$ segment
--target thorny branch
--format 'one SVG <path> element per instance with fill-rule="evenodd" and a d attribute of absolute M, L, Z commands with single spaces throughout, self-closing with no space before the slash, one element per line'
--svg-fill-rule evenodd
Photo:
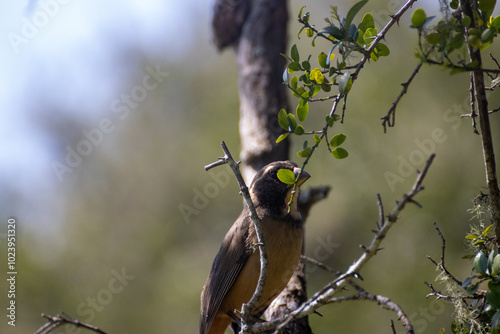
<path fill-rule="evenodd" d="M 256 333 L 275 328 L 277 331 L 289 322 L 316 312 L 322 306 L 329 303 L 332 298 L 338 293 L 343 290 L 346 285 L 351 283 L 354 278 L 359 277 L 359 272 L 380 249 L 380 245 L 390 229 L 397 221 L 400 213 L 408 203 L 413 203 L 419 205 L 414 199 L 417 194 L 424 189 L 422 184 L 435 156 L 433 153 L 427 161 L 422 172 L 418 172 L 417 177 L 410 191 L 403 195 L 403 199 L 397 203 L 393 209 L 381 224 L 369 246 L 364 248 L 364 253 L 348 268 L 346 272 L 340 275 L 304 303 L 297 309 L 289 314 L 272 321 L 256 324 L 252 326 L 251 331 Z M 408 333 L 413 333 L 413 330 L 408 330 Z"/>
<path fill-rule="evenodd" d="M 220 144 L 225 154 L 220 160 L 205 166 L 205 170 L 207 170 L 227 163 L 231 167 L 239 185 L 241 194 L 243 195 L 244 199 L 250 210 L 250 217 L 255 227 L 260 255 L 260 273 L 257 285 L 252 298 L 246 303 L 242 305 L 241 315 L 243 320 L 241 328 L 241 333 L 245 333 L 248 332 L 248 325 L 251 314 L 262 294 L 267 275 L 267 271 L 268 259 L 261 226 L 261 221 L 257 214 L 248 189 L 239 170 L 239 162 L 235 162 L 230 153 L 224 141 Z"/>
<path fill-rule="evenodd" d="M 331 299 L 329 303 L 335 303 L 343 301 L 354 300 L 367 300 L 374 301 L 383 308 L 393 311 L 398 315 L 398 319 L 401 320 L 408 332 L 413 331 L 412 327 L 411 322 L 400 306 L 392 301 L 387 297 L 379 295 L 374 295 L 369 293 L 360 286 L 354 281 L 350 281 L 349 284 L 355 288 L 358 292 L 357 294 L 348 296 L 340 297 L 335 297 Z M 301 259 L 303 261 L 316 266 L 324 270 L 337 276 L 338 276 L 342 273 L 326 265 L 321 262 L 306 256 L 302 256 Z"/>

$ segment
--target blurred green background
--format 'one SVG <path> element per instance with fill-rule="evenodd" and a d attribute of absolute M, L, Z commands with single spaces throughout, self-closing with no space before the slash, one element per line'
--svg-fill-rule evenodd
<path fill-rule="evenodd" d="M 5 316 L 0 325 L 1 333 L 32 333 L 45 322 L 40 313 L 55 315 L 62 311 L 111 333 L 197 333 L 200 292 L 223 236 L 241 210 L 242 203 L 234 177 L 223 167 L 205 173 L 203 167 L 221 155 L 220 142 L 224 140 L 235 157 L 239 153 L 237 67 L 232 50 L 218 53 L 210 42 L 209 19 L 212 3 L 199 1 L 177 3 L 154 1 L 84 3 L 75 1 L 47 9 L 37 2 L 3 12 L 4 83 L 0 181 L 1 267 L 6 269 L 6 227 L 9 216 L 17 220 L 17 245 L 16 328 L 7 326 Z M 449 75 L 445 70 L 424 66 L 397 109 L 396 126 L 384 134 L 380 118 L 385 115 L 418 62 L 412 54 L 418 39 L 407 14 L 386 36 L 391 56 L 365 65 L 349 96 L 345 123 L 335 125 L 333 131 L 346 134 L 349 158 L 336 161 L 323 146 L 308 166 L 312 178 L 305 185 L 332 185 L 330 197 L 315 206 L 307 222 L 306 253 L 339 270 L 345 270 L 362 252 L 358 245 L 370 243 L 377 219 L 376 193 L 380 193 L 387 212 L 410 189 L 417 169 L 421 169 L 431 150 L 437 156 L 425 181 L 425 190 L 416 198 L 424 207 L 408 206 L 383 244 L 384 249 L 362 270 L 363 286 L 371 293 L 385 295 L 401 306 L 414 322 L 416 333 L 435 333 L 444 326 L 448 330 L 453 308 L 445 302 L 426 298 L 425 280 L 444 292 L 444 287 L 434 282 L 437 272 L 426 255 L 439 259 L 442 244 L 432 224 L 436 221 L 447 240 L 447 268 L 460 279 L 470 274 L 470 262 L 460 259 L 465 253 L 463 238 L 469 229 L 472 200 L 480 191 L 486 192 L 480 137 L 473 134 L 469 119 L 459 119 L 459 115 L 468 113 L 468 74 Z M 314 333 L 390 333 L 390 320 L 398 317 L 367 301 L 328 305 L 310 319 Z M 302 54 L 324 51 L 322 42 L 313 50 L 305 35 L 298 41 L 296 15 L 303 4 L 311 14 L 311 21 L 321 27 L 331 1 L 290 1 L 289 45 L 297 43 Z M 363 10 L 373 12 L 379 29 L 403 2 L 391 1 L 370 2 Z M 13 45 L 11 32 L 21 35 L 26 18 L 32 22 L 42 9 L 50 20 L 23 43 Z M 312 104 L 306 128 L 320 128 L 330 104 Z M 326 284 L 333 277 L 315 268 L 307 269 L 310 293 Z M 86 153 L 70 168 L 65 160 L 70 149 Z M 439 3 L 427 1 L 415 5 L 426 9 L 429 15 L 438 14 Z M 299 164 L 303 161 L 294 154 L 302 145 L 303 138 L 294 137 L 291 158 Z M 492 115 L 492 125 L 498 157 L 499 117 Z M 490 93 L 490 109 L 499 107 L 500 93 Z M 343 1 L 334 3 L 344 14 L 354 2 Z M 387 182 L 387 172 L 402 176 L 396 183 Z M 2 309 L 8 304 L 7 296 L 2 291 Z M 194 208 L 189 216 L 180 214 L 187 207 Z M 53 331 L 59 333 L 75 331 L 69 327 Z M 499 45 L 490 50 L 499 57 Z"/>

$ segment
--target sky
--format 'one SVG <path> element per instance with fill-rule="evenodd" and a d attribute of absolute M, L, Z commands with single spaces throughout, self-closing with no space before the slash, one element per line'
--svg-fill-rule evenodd
<path fill-rule="evenodd" d="M 193 29 L 187 26 L 191 21 L 186 17 L 187 13 L 193 17 L 208 17 L 211 2 L 185 2 L 158 0 L 110 0 L 105 2 L 93 0 L 37 0 L 31 1 L 3 1 L 0 19 L 0 70 L 3 80 L 0 80 L 0 110 L 2 117 L 0 125 L 0 187 L 31 197 L 30 211 L 37 214 L 46 204 L 37 197 L 38 189 L 55 189 L 60 181 L 54 172 L 53 163 L 60 153 L 55 154 L 59 145 L 47 129 L 47 118 L 75 119 L 84 122 L 101 117 L 103 110 L 109 110 L 112 101 L 123 92 L 143 58 L 180 58 L 195 38 Z"/>

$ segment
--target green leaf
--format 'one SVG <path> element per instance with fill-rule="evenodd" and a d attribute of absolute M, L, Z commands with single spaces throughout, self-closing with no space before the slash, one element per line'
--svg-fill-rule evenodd
<path fill-rule="evenodd" d="M 494 258 L 492 264 L 491 274 L 494 276 L 498 276 L 500 273 L 500 254 L 497 254 Z"/>
<path fill-rule="evenodd" d="M 364 33 L 363 38 L 365 44 L 370 45 L 377 34 L 377 29 L 375 28 L 368 28 Z"/>
<path fill-rule="evenodd" d="M 313 138 L 316 143 L 320 143 L 321 142 L 321 138 L 315 133 L 313 137 Z"/>
<path fill-rule="evenodd" d="M 292 88 L 296 90 L 297 88 L 298 76 L 294 76 L 294 78 L 293 76 L 290 83 Z"/>
<path fill-rule="evenodd" d="M 498 16 L 494 18 L 491 22 L 490 27 L 497 28 L 495 29 L 500 29 L 500 16 Z"/>
<path fill-rule="evenodd" d="M 306 148 L 298 152 L 297 153 L 298 157 L 305 158 L 309 157 L 311 155 L 312 151 L 311 147 L 306 147 Z"/>
<path fill-rule="evenodd" d="M 302 18 L 302 14 L 304 9 L 306 6 L 302 6 L 299 11 L 298 16 L 299 20 L 300 19 Z"/>
<path fill-rule="evenodd" d="M 276 143 L 278 143 L 282 141 L 288 137 L 289 133 L 287 133 L 289 132 L 285 133 L 281 135 L 277 138 Z"/>
<path fill-rule="evenodd" d="M 494 290 L 489 290 L 486 294 L 486 299 L 489 304 L 494 308 L 496 309 L 500 309 L 500 294 L 498 291 Z"/>
<path fill-rule="evenodd" d="M 323 84 L 322 86 L 321 84 L 321 89 L 325 92 L 330 92 L 331 90 L 331 86 L 327 84 Z"/>
<path fill-rule="evenodd" d="M 348 33 L 349 40 L 353 41 L 357 41 L 358 37 L 358 28 L 353 24 L 352 24 L 349 26 Z"/>
<path fill-rule="evenodd" d="M 482 11 L 483 12 L 488 12 L 493 11 L 494 8 L 496 3 L 496 0 L 479 0 L 478 3 L 478 9 Z"/>
<path fill-rule="evenodd" d="M 373 17 L 371 13 L 366 13 L 363 17 L 363 18 L 358 28 L 359 28 L 359 30 L 364 32 L 369 28 L 375 28 L 374 21 Z"/>
<path fill-rule="evenodd" d="M 375 48 L 371 54 L 370 56 L 373 61 L 377 61 L 378 59 L 379 58 L 383 56 L 388 56 L 390 53 L 390 51 L 388 47 L 384 44 L 383 43 L 379 43 Z"/>
<path fill-rule="evenodd" d="M 302 125 L 298 125 L 295 130 L 294 133 L 297 135 L 303 135 L 305 131 L 303 126 Z"/>
<path fill-rule="evenodd" d="M 291 57 L 295 62 L 299 62 L 300 60 L 300 58 L 298 50 L 296 44 L 294 44 L 291 49 Z"/>
<path fill-rule="evenodd" d="M 411 19 L 412 25 L 414 28 L 421 29 L 423 28 L 423 26 L 427 19 L 427 16 L 425 12 L 422 8 L 419 8 L 412 14 Z"/>
<path fill-rule="evenodd" d="M 477 253 L 473 261 L 473 266 L 475 270 L 479 273 L 483 275 L 485 275 L 487 270 L 487 259 L 485 255 L 482 251 L 481 251 Z"/>
<path fill-rule="evenodd" d="M 463 280 L 462 285 L 463 288 L 467 288 L 472 282 L 473 278 L 475 278 L 475 276 L 470 276 L 472 277 L 468 277 Z"/>
<path fill-rule="evenodd" d="M 302 62 L 302 66 L 306 71 L 310 71 L 311 67 L 311 66 L 309 62 L 310 61 L 304 61 Z"/>
<path fill-rule="evenodd" d="M 496 34 L 496 29 L 492 28 L 487 28 L 489 29 L 485 29 L 481 35 L 481 40 L 484 44 L 485 43 L 491 42 Z"/>
<path fill-rule="evenodd" d="M 325 68 L 329 68 L 329 65 L 327 63 L 327 57 L 326 53 L 322 52 L 318 55 L 318 62 L 321 67 Z"/>
<path fill-rule="evenodd" d="M 467 235 L 465 238 L 465 239 L 474 240 L 479 238 L 479 236 L 474 234 L 469 234 L 471 235 Z"/>
<path fill-rule="evenodd" d="M 352 6 L 349 10 L 346 16 L 346 18 L 344 22 L 344 27 L 350 27 L 351 24 L 354 18 L 361 9 L 368 1 L 369 0 L 362 0 Z"/>
<path fill-rule="evenodd" d="M 328 114 L 326 117 L 326 121 L 330 128 L 331 127 L 332 127 L 334 123 L 335 119 L 334 118 L 329 116 Z"/>
<path fill-rule="evenodd" d="M 336 148 L 330 153 L 337 159 L 343 159 L 347 157 L 348 156 L 348 152 L 345 149 L 341 148 Z"/>
<path fill-rule="evenodd" d="M 308 146 L 308 142 L 306 139 L 303 143 L 303 149 L 306 149 Z"/>
<path fill-rule="evenodd" d="M 299 101 L 299 104 L 297 105 L 296 112 L 299 121 L 303 122 L 306 118 L 308 114 L 309 108 L 308 102 L 304 99 L 302 97 Z"/>
<path fill-rule="evenodd" d="M 313 96 L 317 94 L 321 89 L 321 86 L 319 85 L 313 85 L 311 88 L 312 92 L 311 90 L 311 95 Z"/>
<path fill-rule="evenodd" d="M 336 134 L 332 139 L 330 143 L 331 146 L 334 147 L 340 146 L 346 139 L 346 135 L 342 134 Z"/>
<path fill-rule="evenodd" d="M 345 36 L 341 29 L 337 27 L 333 26 L 327 26 L 320 31 L 318 32 L 323 34 L 326 33 L 332 36 L 336 39 L 340 40 L 344 39 Z"/>
<path fill-rule="evenodd" d="M 295 72 L 296 71 L 302 71 L 302 69 L 299 63 L 295 61 L 293 62 L 291 62 L 288 66 L 288 72 L 291 73 Z"/>
<path fill-rule="evenodd" d="M 342 94 L 346 94 L 350 91 L 352 84 L 352 78 L 350 77 L 350 73 L 349 71 L 345 73 L 339 78 L 338 85 L 339 92 Z"/>
<path fill-rule="evenodd" d="M 290 113 L 288 114 L 289 126 L 291 131 L 295 131 L 296 127 L 297 127 L 297 123 L 294 115 Z"/>
<path fill-rule="evenodd" d="M 286 112 L 285 109 L 281 109 L 278 114 L 278 122 L 281 128 L 288 131 L 289 129 L 290 123 Z"/>
<path fill-rule="evenodd" d="M 295 182 L 295 175 L 291 170 L 285 169 L 281 169 L 277 171 L 277 176 L 280 181 L 286 184 L 294 184 Z"/>
<path fill-rule="evenodd" d="M 436 45 L 440 44 L 441 40 L 441 35 L 438 33 L 432 33 L 427 36 L 427 38 L 428 42 L 432 45 Z"/>

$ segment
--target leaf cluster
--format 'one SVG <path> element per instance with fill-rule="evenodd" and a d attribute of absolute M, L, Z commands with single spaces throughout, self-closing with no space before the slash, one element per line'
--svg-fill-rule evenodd
<path fill-rule="evenodd" d="M 449 11 L 453 10 L 452 15 L 443 15 L 443 17 L 435 26 L 427 27 L 434 16 L 428 17 L 423 9 L 419 8 L 412 14 L 412 27 L 417 30 L 419 38 L 419 47 L 415 51 L 415 55 L 423 62 L 438 64 L 451 69 L 452 73 L 456 73 L 470 70 L 476 68 L 479 64 L 467 62 L 467 46 L 469 45 L 480 50 L 484 50 L 490 46 L 500 30 L 500 16 L 494 17 L 492 15 L 496 0 L 486 0 L 478 1 L 477 7 L 473 7 L 473 17 L 464 14 L 459 7 L 457 0 L 452 0 L 447 9 Z"/>

